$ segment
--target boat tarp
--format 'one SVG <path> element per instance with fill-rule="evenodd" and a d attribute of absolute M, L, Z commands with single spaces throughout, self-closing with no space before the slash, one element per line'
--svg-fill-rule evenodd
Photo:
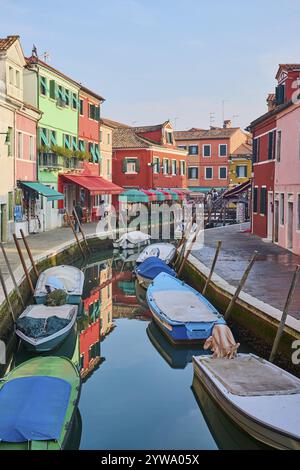
<path fill-rule="evenodd" d="M 83 278 L 83 274 L 81 270 L 75 267 L 71 266 L 55 266 L 48 269 L 43 272 L 39 277 L 36 287 L 35 291 L 35 295 L 46 292 L 45 286 L 51 279 L 56 278 L 68 293 L 77 294 L 81 295 L 82 291 Z"/>
<path fill-rule="evenodd" d="M 200 359 L 202 364 L 223 384 L 230 393 L 241 396 L 263 396 L 286 395 L 300 393 L 300 380 L 282 370 L 275 367 L 271 364 L 252 355 L 247 355 L 239 356 L 231 360 L 224 358 L 213 359 L 215 358 Z"/>
<path fill-rule="evenodd" d="M 158 307 L 170 320 L 174 321 L 187 323 L 190 322 L 196 323 L 205 322 L 215 322 L 219 319 L 214 311 L 192 291 L 187 289 L 185 290 L 176 289 L 172 290 L 162 290 L 153 291 L 152 298 Z"/>
<path fill-rule="evenodd" d="M 159 274 L 163 272 L 168 274 L 174 277 L 176 276 L 176 272 L 162 260 L 161 259 L 154 256 L 153 258 L 153 256 L 148 258 L 143 262 L 141 263 L 137 269 L 137 273 L 144 277 L 148 279 L 153 279 Z"/>
<path fill-rule="evenodd" d="M 38 339 L 44 338 L 52 335 L 63 329 L 70 323 L 71 319 L 60 318 L 55 315 L 45 318 L 35 318 L 28 316 L 22 317 L 17 320 L 17 329 L 27 336 L 31 338 Z"/>
<path fill-rule="evenodd" d="M 66 381 L 57 377 L 37 376 L 35 377 L 25 377 L 17 378 L 7 382 L 0 390 L 0 441 L 11 442 L 22 442 L 40 440 L 58 440 L 60 437 L 65 415 L 69 402 L 71 390 L 71 385 Z"/>

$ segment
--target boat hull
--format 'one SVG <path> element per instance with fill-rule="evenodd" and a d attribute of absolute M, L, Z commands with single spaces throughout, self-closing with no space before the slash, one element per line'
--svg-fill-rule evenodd
<path fill-rule="evenodd" d="M 41 342 L 37 342 L 39 341 L 34 342 L 31 338 L 29 338 L 21 332 L 17 331 L 16 333 L 22 341 L 26 350 L 32 352 L 39 353 L 48 352 L 53 350 L 59 347 L 69 335 L 75 327 L 75 322 L 72 322 L 71 327 L 66 331 L 61 334 L 57 335 L 52 335 L 47 341 Z M 76 315 L 75 318 L 76 320 Z"/>
<path fill-rule="evenodd" d="M 196 379 L 198 379 L 212 398 L 224 412 L 238 427 L 257 440 L 266 445 L 279 450 L 300 450 L 300 440 L 286 434 L 278 429 L 275 431 L 270 427 L 266 426 L 260 421 L 245 413 L 231 402 L 227 398 L 218 387 L 216 387 L 204 370 L 200 368 L 194 357 L 193 359 L 194 373 Z"/>

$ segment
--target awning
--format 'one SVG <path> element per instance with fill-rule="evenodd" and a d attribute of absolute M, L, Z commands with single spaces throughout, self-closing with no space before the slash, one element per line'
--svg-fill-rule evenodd
<path fill-rule="evenodd" d="M 149 202 L 149 198 L 147 194 L 146 194 L 142 191 L 135 189 L 130 189 L 126 191 L 119 195 L 119 200 L 120 202 L 131 203 L 138 203 L 140 202 L 147 203 Z"/>
<path fill-rule="evenodd" d="M 156 197 L 156 200 L 160 202 L 165 201 L 166 198 L 164 194 L 160 191 L 151 189 L 152 192 L 155 193 Z"/>
<path fill-rule="evenodd" d="M 21 181 L 21 185 L 22 185 L 46 197 L 48 201 L 63 200 L 65 196 L 61 193 L 41 183 L 37 182 L 33 182 Z"/>
<path fill-rule="evenodd" d="M 166 201 L 167 200 L 171 200 L 173 199 L 172 194 L 169 194 L 171 193 L 165 190 L 160 189 L 158 190 L 157 191 L 164 195 Z"/>
<path fill-rule="evenodd" d="M 187 193 L 182 190 L 176 189 L 176 188 L 171 190 L 173 191 L 173 192 L 177 194 L 180 200 L 183 201 L 185 198 Z"/>
<path fill-rule="evenodd" d="M 246 191 L 251 188 L 251 180 L 248 180 L 243 183 L 233 188 L 226 191 L 223 195 L 224 198 L 231 198 L 236 196 Z"/>
<path fill-rule="evenodd" d="M 99 176 L 79 175 L 66 174 L 62 174 L 58 176 L 63 178 L 67 181 L 74 183 L 83 188 L 87 189 L 91 195 L 103 195 L 108 194 L 112 195 L 119 194 L 123 192 L 123 188 L 122 188 L 107 180 Z"/>
<path fill-rule="evenodd" d="M 141 191 L 145 193 L 148 197 L 150 202 L 157 201 L 157 197 L 156 193 L 152 190 L 141 189 Z"/>
<path fill-rule="evenodd" d="M 210 191 L 212 191 L 212 189 L 216 189 L 218 191 L 224 190 L 224 187 L 216 187 L 212 186 L 210 187 L 190 187 L 188 188 L 191 194 L 192 193 L 197 193 L 195 192 L 202 193 L 206 193 Z"/>
<path fill-rule="evenodd" d="M 165 191 L 171 195 L 172 196 L 172 200 L 177 201 L 179 200 L 179 195 L 174 191 L 173 190 L 164 188 L 164 192 Z"/>

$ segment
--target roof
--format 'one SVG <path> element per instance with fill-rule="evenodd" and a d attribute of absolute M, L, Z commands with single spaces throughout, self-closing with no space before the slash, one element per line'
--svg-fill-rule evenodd
<path fill-rule="evenodd" d="M 98 100 L 102 102 L 106 101 L 105 100 L 105 98 L 104 98 L 88 88 L 82 85 L 80 85 L 80 87 L 83 92 L 92 96 Z"/>
<path fill-rule="evenodd" d="M 112 128 L 129 128 L 132 127 L 128 125 L 117 121 L 106 118 L 101 118 L 100 121 L 102 124 Z"/>
<path fill-rule="evenodd" d="M 233 128 L 215 128 L 206 130 L 204 129 L 199 129 L 193 128 L 189 130 L 185 131 L 175 131 L 174 134 L 175 140 L 179 141 L 180 140 L 197 140 L 204 139 L 202 140 L 209 139 L 219 139 L 230 138 L 234 133 L 240 129 L 239 127 Z"/>
<path fill-rule="evenodd" d="M 278 79 L 281 71 L 283 70 L 287 72 L 290 71 L 295 71 L 299 70 L 300 72 L 300 64 L 279 64 L 279 67 L 275 78 Z"/>
<path fill-rule="evenodd" d="M 9 49 L 13 44 L 15 41 L 19 39 L 19 36 L 17 35 L 9 35 L 11 36 L 7 36 L 7 38 L 0 38 L 0 51 L 5 51 Z"/>
<path fill-rule="evenodd" d="M 150 147 L 151 145 L 150 141 L 141 137 L 137 135 L 134 128 L 114 128 L 113 133 L 112 144 L 113 148 L 141 148 Z M 160 144 L 154 143 L 158 146 Z"/>
<path fill-rule="evenodd" d="M 254 127 L 267 119 L 275 116 L 280 112 L 287 108 L 293 104 L 292 100 L 290 100 L 276 107 L 260 116 L 250 123 L 249 127 L 250 131 Z"/>
<path fill-rule="evenodd" d="M 233 155 L 251 155 L 252 153 L 252 146 L 246 143 L 242 143 L 232 154 Z"/>

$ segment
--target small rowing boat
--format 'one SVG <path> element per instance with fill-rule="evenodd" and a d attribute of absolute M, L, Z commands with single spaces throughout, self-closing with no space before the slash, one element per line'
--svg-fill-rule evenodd
<path fill-rule="evenodd" d="M 113 242 L 113 247 L 116 249 L 128 250 L 129 249 L 137 249 L 146 245 L 149 245 L 151 237 L 143 232 L 139 231 L 132 231 L 124 234 L 118 239 Z"/>
<path fill-rule="evenodd" d="M 138 282 L 142 287 L 147 288 L 153 280 L 161 273 L 167 273 L 169 276 L 176 277 L 176 272 L 164 261 L 156 257 L 149 257 L 143 262 L 135 267 L 134 272 L 136 274 Z"/>
<path fill-rule="evenodd" d="M 46 301 L 47 294 L 52 291 L 57 289 L 61 289 L 65 291 L 67 295 L 66 303 L 71 304 L 80 304 L 84 282 L 84 275 L 82 271 L 76 267 L 64 265 L 55 266 L 45 270 L 40 275 L 37 282 L 34 294 L 34 298 L 37 304 L 44 304 Z"/>
<path fill-rule="evenodd" d="M 156 257 L 162 260 L 167 264 L 169 264 L 173 261 L 176 254 L 176 249 L 174 245 L 170 243 L 156 243 L 146 247 L 139 255 L 136 260 L 136 264 L 140 264 L 150 257 Z"/>

